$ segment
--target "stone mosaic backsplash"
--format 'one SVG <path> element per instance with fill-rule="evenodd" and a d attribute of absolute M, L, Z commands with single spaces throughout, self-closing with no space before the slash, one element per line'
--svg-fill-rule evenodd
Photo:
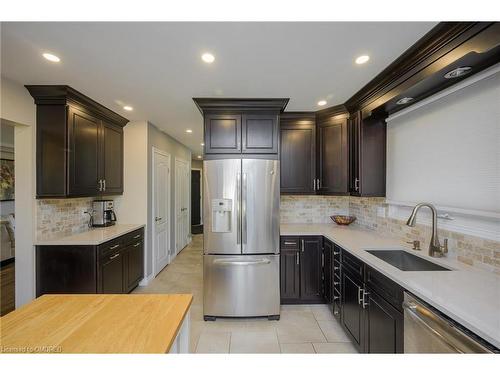
<path fill-rule="evenodd" d="M 415 227 L 407 227 L 405 220 L 377 216 L 377 207 L 388 208 L 384 198 L 371 198 L 324 196 L 292 196 L 282 195 L 281 200 L 281 223 L 285 224 L 300 223 L 331 223 L 330 214 L 346 214 L 356 216 L 357 220 L 354 224 L 370 230 L 376 230 L 378 234 L 406 241 L 420 240 L 422 252 L 427 250 L 431 235 L 431 226 L 416 223 Z M 459 261 L 484 270 L 500 274 L 500 242 L 469 235 L 447 230 L 439 229 L 438 234 L 441 239 L 448 238 L 449 256 L 455 258 Z"/>
<path fill-rule="evenodd" d="M 88 228 L 88 222 L 89 216 L 83 212 L 91 209 L 93 198 L 74 198 L 70 199 L 37 199 L 36 216 L 37 214 L 36 232 L 37 238 L 46 237 L 65 233 L 69 234 L 81 232 Z"/>
<path fill-rule="evenodd" d="M 305 196 L 289 195 L 282 195 L 280 207 L 281 223 L 287 224 L 298 223 L 327 223 L 331 222 L 329 216 L 336 214 L 347 215 L 349 208 L 349 197 L 345 196 L 321 196 L 309 195 Z"/>
<path fill-rule="evenodd" d="M 356 224 L 368 229 L 376 230 L 380 235 L 398 238 L 404 241 L 420 240 L 422 252 L 427 250 L 429 245 L 431 234 L 431 227 L 417 223 L 414 228 L 406 225 L 407 221 L 388 217 L 377 217 L 377 207 L 386 207 L 385 198 L 369 198 L 349 197 L 349 214 L 357 217 Z M 448 238 L 449 257 L 454 257 L 459 261 L 488 271 L 500 274 L 500 242 L 442 229 L 438 229 L 438 235 L 440 239 Z"/>

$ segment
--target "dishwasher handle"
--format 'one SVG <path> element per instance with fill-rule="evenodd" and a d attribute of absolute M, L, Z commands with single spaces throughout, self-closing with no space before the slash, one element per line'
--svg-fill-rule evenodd
<path fill-rule="evenodd" d="M 409 301 L 403 301 L 403 307 L 405 314 L 405 320 L 410 318 L 422 326 L 448 346 L 453 351 L 457 353 L 494 353 L 483 345 L 469 336 L 449 321 L 440 316 L 430 309 L 411 298 Z"/>

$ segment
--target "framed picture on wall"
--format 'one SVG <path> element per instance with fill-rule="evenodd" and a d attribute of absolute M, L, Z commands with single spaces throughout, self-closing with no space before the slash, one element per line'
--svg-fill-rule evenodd
<path fill-rule="evenodd" d="M 9 201 L 14 200 L 15 186 L 15 177 L 14 160 L 0 159 L 0 201 Z"/>

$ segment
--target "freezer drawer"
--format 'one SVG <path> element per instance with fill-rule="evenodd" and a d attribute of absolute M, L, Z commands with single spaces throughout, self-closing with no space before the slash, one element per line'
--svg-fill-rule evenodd
<path fill-rule="evenodd" d="M 275 316 L 280 315 L 279 269 L 279 255 L 241 255 L 237 256 L 223 255 L 204 255 L 204 317 L 242 317 Z"/>

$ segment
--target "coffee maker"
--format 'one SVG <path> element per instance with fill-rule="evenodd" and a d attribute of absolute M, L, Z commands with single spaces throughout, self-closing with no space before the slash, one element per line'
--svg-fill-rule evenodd
<path fill-rule="evenodd" d="M 112 200 L 94 200 L 93 203 L 92 226 L 97 227 L 105 227 L 110 226 L 115 224 L 116 220 L 116 216 L 113 209 L 114 208 L 114 204 Z"/>

